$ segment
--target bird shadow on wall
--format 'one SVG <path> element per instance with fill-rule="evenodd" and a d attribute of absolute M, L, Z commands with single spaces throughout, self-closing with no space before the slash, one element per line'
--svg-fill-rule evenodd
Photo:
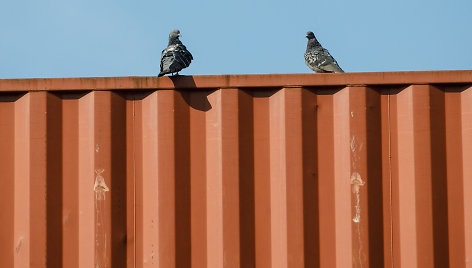
<path fill-rule="evenodd" d="M 212 107 L 208 99 L 208 95 L 212 93 L 215 90 L 197 88 L 193 76 L 184 76 L 178 75 L 180 76 L 169 76 L 173 84 L 175 89 L 179 92 L 184 100 L 188 105 L 194 109 L 202 111 L 209 111 Z"/>

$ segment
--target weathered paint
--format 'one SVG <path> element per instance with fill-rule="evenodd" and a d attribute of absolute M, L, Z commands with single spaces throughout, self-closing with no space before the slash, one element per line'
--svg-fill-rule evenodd
<path fill-rule="evenodd" d="M 472 71 L 264 75 L 151 77 L 85 78 L 0 80 L 0 257 L 0 267 L 352 267 L 471 267 L 472 253 L 472 140 Z"/>

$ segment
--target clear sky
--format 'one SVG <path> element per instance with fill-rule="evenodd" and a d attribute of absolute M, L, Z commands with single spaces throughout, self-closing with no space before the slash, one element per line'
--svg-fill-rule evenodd
<path fill-rule="evenodd" d="M 305 32 L 312 30 L 323 46 L 327 48 L 346 72 L 401 71 L 424 70 L 451 70 L 472 69 L 472 0 L 325 0 L 321 1 L 275 0 L 192 0 L 167 1 L 147 0 L 5 0 L 0 2 L 0 78 L 112 76 L 143 76 L 158 75 L 160 54 L 167 44 L 169 31 L 177 27 L 182 33 L 181 40 L 193 54 L 194 62 L 180 74 L 187 75 L 290 73 L 307 73 L 311 72 L 305 65 L 303 55 L 306 45 Z"/>

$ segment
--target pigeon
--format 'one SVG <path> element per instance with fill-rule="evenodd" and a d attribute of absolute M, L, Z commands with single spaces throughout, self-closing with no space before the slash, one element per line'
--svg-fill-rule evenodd
<path fill-rule="evenodd" d="M 327 49 L 323 48 L 316 38 L 313 32 L 309 31 L 311 32 L 307 32 L 306 36 L 308 40 L 307 47 L 306 51 L 304 55 L 306 65 L 312 70 L 319 73 L 342 73 L 344 72 L 339 66 L 335 59 L 331 56 Z"/>
<path fill-rule="evenodd" d="M 181 35 L 179 30 L 172 30 L 169 35 L 168 45 L 162 52 L 160 66 L 160 72 L 158 77 L 171 73 L 172 74 L 177 73 L 181 70 L 189 66 L 191 61 L 193 58 L 192 54 L 189 52 L 179 39 Z"/>

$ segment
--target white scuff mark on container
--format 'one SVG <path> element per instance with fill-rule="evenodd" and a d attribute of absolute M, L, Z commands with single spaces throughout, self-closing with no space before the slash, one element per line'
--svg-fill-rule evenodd
<path fill-rule="evenodd" d="M 64 211 L 63 221 L 63 225 L 66 225 L 69 221 L 71 214 L 71 212 L 69 211 L 65 212 Z"/>
<path fill-rule="evenodd" d="M 358 241 L 359 246 L 358 247 L 358 255 L 359 267 L 363 268 L 362 255 L 362 244 L 360 228 L 360 224 L 356 224 L 357 229 Z"/>
<path fill-rule="evenodd" d="M 106 218 L 104 214 L 105 212 L 105 202 L 106 192 L 110 191 L 109 187 L 107 186 L 104 178 L 101 174 L 105 171 L 103 168 L 94 170 L 96 174 L 94 186 L 95 196 L 95 239 L 96 243 L 95 250 L 95 259 L 96 267 L 107 268 L 107 247 Z"/>
<path fill-rule="evenodd" d="M 98 144 L 97 143 L 95 150 L 97 153 L 99 152 L 100 148 Z"/>
<path fill-rule="evenodd" d="M 104 169 L 99 169 L 95 170 L 96 174 L 94 187 L 94 191 L 97 193 L 101 193 L 103 194 L 98 196 L 98 200 L 100 200 L 101 195 L 105 200 L 105 192 L 108 192 L 109 190 L 108 186 L 106 184 L 104 177 L 101 175 L 104 171 Z"/>
<path fill-rule="evenodd" d="M 350 112 L 351 117 L 354 118 L 354 112 Z"/>
<path fill-rule="evenodd" d="M 19 237 L 19 239 L 17 245 L 15 249 L 15 250 L 18 255 L 22 246 L 23 240 L 24 238 L 23 237 Z"/>
<path fill-rule="evenodd" d="M 360 221 L 360 212 L 361 214 L 360 207 L 360 187 L 365 185 L 365 183 L 358 172 L 354 172 L 351 177 L 352 192 L 356 195 L 355 215 L 354 219 L 353 217 L 353 222 L 359 223 Z"/>
<path fill-rule="evenodd" d="M 350 147 L 352 152 L 355 152 L 356 151 L 355 136 L 352 136 L 351 138 Z"/>
<path fill-rule="evenodd" d="M 352 136 L 351 138 L 350 145 L 351 153 L 352 151 L 351 158 L 352 166 L 353 170 L 357 170 L 357 164 L 360 160 L 361 155 L 360 154 L 363 148 L 363 144 L 362 140 L 360 143 L 358 139 L 356 139 L 356 136 Z"/>

